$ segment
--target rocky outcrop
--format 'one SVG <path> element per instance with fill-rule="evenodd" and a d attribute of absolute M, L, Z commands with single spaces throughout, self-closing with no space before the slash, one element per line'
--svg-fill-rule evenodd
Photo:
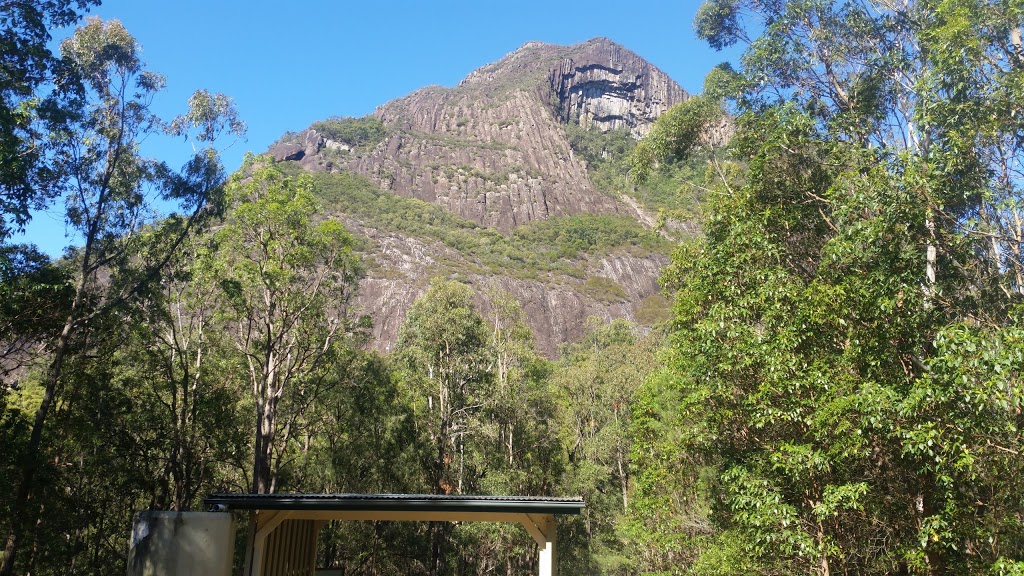
<path fill-rule="evenodd" d="M 704 135 L 704 142 L 714 147 L 721 147 L 726 145 L 732 138 L 735 135 L 736 129 L 734 118 L 728 115 L 723 115 L 719 121 L 708 127 Z"/>
<path fill-rule="evenodd" d="M 583 126 L 602 130 L 627 129 L 637 138 L 644 137 L 657 117 L 674 105 L 687 99 L 688 95 L 680 86 L 663 72 L 632 52 L 604 38 L 590 41 L 579 46 L 572 56 L 564 58 L 557 67 L 551 70 L 549 78 L 550 89 L 557 114 L 563 123 L 576 122 Z"/>
<path fill-rule="evenodd" d="M 464 256 L 438 243 L 425 243 L 420 240 L 380 230 L 364 228 L 356 221 L 348 220 L 346 224 L 370 241 L 372 260 L 367 276 L 360 284 L 358 306 L 373 318 L 371 346 L 380 351 L 390 352 L 406 314 L 416 298 L 424 293 L 433 277 L 456 277 L 474 288 L 477 309 L 488 310 L 490 294 L 509 294 L 521 304 L 533 334 L 538 352 L 550 358 L 556 358 L 563 343 L 578 341 L 585 333 L 588 319 L 595 317 L 604 321 L 622 318 L 636 320 L 640 309 L 659 291 L 658 278 L 668 258 L 662 256 L 637 256 L 626 253 L 613 254 L 584 263 L 586 273 L 581 277 L 566 277 L 542 279 L 523 279 L 497 275 L 466 274 L 455 270 L 468 268 Z M 611 296 L 593 293 L 589 288 L 597 278 L 602 279 L 601 286 L 614 288 Z"/>
<path fill-rule="evenodd" d="M 275 161 L 296 161 L 301 162 L 305 160 L 306 165 L 310 164 L 310 160 L 315 158 L 328 141 L 315 130 L 310 129 L 302 132 L 290 140 L 276 143 L 268 149 L 268 154 L 274 157 Z"/>
<path fill-rule="evenodd" d="M 273 145 L 268 149 L 268 153 L 278 162 L 287 161 L 301 161 L 305 156 L 305 150 L 303 146 L 297 143 L 280 142 Z"/>

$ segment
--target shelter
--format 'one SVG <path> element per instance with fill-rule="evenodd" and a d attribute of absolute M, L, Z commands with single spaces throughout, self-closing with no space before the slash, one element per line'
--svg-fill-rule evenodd
<path fill-rule="evenodd" d="M 287 574 L 312 574 L 314 570 L 318 532 L 330 520 L 411 521 L 509 522 L 521 524 L 537 543 L 539 550 L 539 576 L 557 575 L 557 550 L 556 515 L 579 514 L 585 505 L 581 498 L 562 498 L 519 496 L 482 496 L 403 494 L 215 494 L 205 500 L 206 505 L 223 510 L 246 510 L 252 512 L 245 576 L 283 576 Z"/>

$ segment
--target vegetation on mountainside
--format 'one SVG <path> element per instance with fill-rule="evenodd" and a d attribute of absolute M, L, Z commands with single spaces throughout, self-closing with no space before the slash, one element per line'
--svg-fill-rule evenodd
<path fill-rule="evenodd" d="M 328 139 L 345 144 L 353 148 L 371 148 L 383 140 L 387 136 L 387 131 L 380 120 L 374 116 L 367 116 L 359 118 L 345 117 L 334 116 L 314 123 L 309 127 Z"/>
<path fill-rule="evenodd" d="M 636 254 L 669 253 L 671 244 L 629 217 L 585 214 L 552 218 L 519 227 L 509 238 L 494 230 L 461 218 L 435 205 L 385 192 L 364 178 L 347 172 L 313 174 L 317 192 L 329 209 L 351 216 L 366 226 L 380 230 L 392 231 L 428 242 L 439 242 L 460 255 L 478 272 L 488 274 L 503 274 L 521 278 L 542 278 L 549 272 L 558 272 L 578 277 L 583 274 L 577 262 L 586 257 L 599 257 L 618 251 L 625 251 Z M 284 164 L 282 170 L 293 171 L 297 169 Z M 465 263 L 450 262 L 457 267 Z"/>
<path fill-rule="evenodd" d="M 600 192 L 617 197 L 620 193 L 632 197 L 646 210 L 661 217 L 683 222 L 698 219 L 707 191 L 706 185 L 708 160 L 714 152 L 706 149 L 700 153 L 677 159 L 668 156 L 655 168 L 649 171 L 642 182 L 629 178 L 632 154 L 638 143 L 626 129 L 610 130 L 606 132 L 570 123 L 565 125 L 566 134 L 573 151 L 586 162 L 591 180 Z"/>

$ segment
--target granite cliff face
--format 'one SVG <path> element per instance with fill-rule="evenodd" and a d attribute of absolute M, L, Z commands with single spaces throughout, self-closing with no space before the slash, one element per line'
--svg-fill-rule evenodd
<path fill-rule="evenodd" d="M 359 146 L 312 128 L 286 137 L 268 151 L 280 161 L 294 161 L 307 170 L 319 172 L 349 172 L 363 176 L 390 193 L 434 204 L 461 218 L 507 234 L 528 223 L 579 214 L 622 215 L 653 223 L 633 202 L 598 191 L 590 180 L 586 164 L 573 152 L 564 127 L 571 123 L 600 130 L 627 129 L 637 139 L 647 133 L 659 114 L 689 97 L 683 89 L 660 70 L 630 51 L 603 37 L 573 46 L 528 43 L 498 61 L 475 70 L 454 88 L 430 86 L 379 107 L 373 115 L 383 128 L 379 138 Z M 581 337 L 587 317 L 636 319 L 639 307 L 649 305 L 658 290 L 657 279 L 667 258 L 659 254 L 639 255 L 623 253 L 585 258 L 573 265 L 586 271 L 585 277 L 549 277 L 525 280 L 497 275 L 459 274 L 460 278 L 480 288 L 479 293 L 497 289 L 513 294 L 526 310 L 541 352 L 553 357 L 560 344 Z M 361 302 L 375 322 L 375 346 L 389 350 L 410 303 L 425 290 L 431 277 L 451 274 L 453 262 L 472 265 L 471 259 L 446 246 L 376 228 L 346 215 L 341 205 L 338 216 L 368 240 L 375 266 L 361 286 Z M 583 286 L 592 276 L 614 284 L 625 297 L 612 301 L 589 296 Z"/>
<path fill-rule="evenodd" d="M 563 123 L 574 121 L 587 128 L 593 127 L 605 131 L 613 129 L 628 129 L 636 138 L 646 136 L 654 119 L 675 104 L 684 101 L 688 96 L 679 85 L 661 71 L 632 52 L 614 43 L 600 39 L 583 44 L 578 51 L 562 60 L 557 68 L 550 70 L 549 82 L 556 113 Z"/>
<path fill-rule="evenodd" d="M 451 272 L 466 260 L 463 256 L 441 244 L 375 229 L 362 228 L 350 221 L 349 226 L 368 238 L 374 246 L 373 269 L 361 283 L 357 304 L 373 317 L 372 341 L 375 349 L 390 353 L 407 311 L 417 297 L 425 292 L 430 280 L 437 276 L 456 276 L 474 289 L 476 307 L 484 313 L 489 309 L 489 295 L 499 293 L 511 294 L 522 306 L 534 336 L 537 350 L 550 358 L 556 357 L 562 344 L 579 340 L 583 336 L 588 318 L 595 317 L 605 322 L 621 318 L 637 320 L 638 311 L 646 307 L 666 307 L 669 303 L 658 295 L 660 270 L 669 262 L 667 257 L 655 254 L 640 256 L 624 253 L 609 255 L 581 262 L 587 278 L 557 278 L 527 279 L 501 275 Z M 622 289 L 622 294 L 612 298 L 597 298 L 586 292 L 587 279 L 600 278 Z"/>
<path fill-rule="evenodd" d="M 634 53 L 604 38 L 569 47 L 529 43 L 494 63 L 476 70 L 454 88 L 428 87 L 379 107 L 374 114 L 388 130 L 388 136 L 373 149 L 361 152 L 345 150 L 345 146 L 310 129 L 271 149 L 276 158 L 297 160 L 311 170 L 348 170 L 368 177 L 388 191 L 440 205 L 466 219 L 507 232 L 520 225 L 554 216 L 584 213 L 629 213 L 619 201 L 595 191 L 582 162 L 572 153 L 562 125 L 571 121 L 600 129 L 627 128 L 638 138 L 648 132 L 653 121 L 665 110 L 689 97 L 672 79 Z"/>

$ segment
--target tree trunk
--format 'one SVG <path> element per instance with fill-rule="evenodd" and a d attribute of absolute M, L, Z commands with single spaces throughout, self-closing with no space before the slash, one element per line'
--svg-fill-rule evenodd
<path fill-rule="evenodd" d="M 274 415 L 275 408 L 268 404 L 257 414 L 257 422 L 255 443 L 253 477 L 253 493 L 260 494 L 267 494 L 273 492 L 271 463 L 272 459 Z"/>

